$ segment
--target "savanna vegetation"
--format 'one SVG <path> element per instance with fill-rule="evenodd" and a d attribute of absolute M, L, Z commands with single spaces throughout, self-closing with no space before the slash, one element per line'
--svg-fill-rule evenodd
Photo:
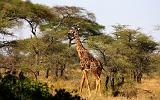
<path fill-rule="evenodd" d="M 144 33 L 139 28 L 135 29 L 131 28 L 126 25 L 113 25 L 114 32 L 108 34 L 103 31 L 105 27 L 96 22 L 96 18 L 94 14 L 81 7 L 58 6 L 50 7 L 38 4 L 34 4 L 28 0 L 24 1 L 20 0 L 0 0 L 0 72 L 0 99 L 5 100 L 9 99 L 22 100 L 60 100 L 78 100 L 82 99 L 97 100 L 103 100 L 107 99 L 114 100 L 121 99 L 156 100 L 160 99 L 160 60 L 160 52 L 159 43 Z M 99 97 L 94 91 L 95 85 L 90 74 L 89 79 L 92 91 L 91 90 L 92 96 L 88 97 L 87 86 L 81 94 L 79 94 L 79 85 L 82 73 L 81 72 L 79 64 L 79 59 L 75 47 L 75 41 L 67 34 L 69 30 L 73 25 L 76 25 L 80 28 L 79 33 L 83 44 L 92 54 L 94 56 L 100 59 L 103 64 L 103 68 L 107 71 L 103 71 L 101 76 L 102 82 L 102 90 L 103 96 Z M 27 23 L 32 35 L 28 38 L 23 37 L 23 39 L 7 40 L 4 38 L 14 37 L 17 31 L 11 32 L 13 28 L 22 26 Z"/>

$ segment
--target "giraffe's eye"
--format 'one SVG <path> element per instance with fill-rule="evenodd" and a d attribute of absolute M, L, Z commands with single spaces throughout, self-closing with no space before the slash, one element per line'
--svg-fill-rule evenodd
<path fill-rule="evenodd" d="M 73 39 L 74 37 L 74 33 L 69 32 L 68 35 L 68 37 L 69 39 Z"/>

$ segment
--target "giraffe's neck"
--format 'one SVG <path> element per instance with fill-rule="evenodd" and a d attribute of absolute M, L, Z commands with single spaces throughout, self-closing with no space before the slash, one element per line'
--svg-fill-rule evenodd
<path fill-rule="evenodd" d="M 78 53 L 80 60 L 83 56 L 83 53 L 87 51 L 86 50 L 82 44 L 80 40 L 80 38 L 78 34 L 78 32 L 75 37 L 76 43 L 76 49 Z"/>
<path fill-rule="evenodd" d="M 77 32 L 75 36 L 76 43 L 76 47 L 77 51 L 81 49 L 85 49 L 80 40 L 80 38 L 78 32 Z"/>

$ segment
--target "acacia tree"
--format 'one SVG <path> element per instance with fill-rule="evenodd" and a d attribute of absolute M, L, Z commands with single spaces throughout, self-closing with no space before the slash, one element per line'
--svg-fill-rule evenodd
<path fill-rule="evenodd" d="M 11 21 L 19 23 L 22 22 L 26 21 L 30 25 L 31 29 L 32 34 L 33 32 L 34 37 L 30 38 L 32 39 L 28 39 L 21 41 L 17 41 L 15 42 L 16 44 L 12 46 L 11 50 L 15 55 L 15 51 L 19 51 L 19 53 L 17 54 L 23 53 L 26 57 L 24 57 L 24 58 L 28 57 L 31 61 L 31 58 L 36 58 L 32 61 L 31 65 L 37 67 L 37 66 L 41 66 L 41 60 L 42 60 L 49 56 L 46 54 L 50 54 L 56 52 L 55 50 L 57 49 L 58 51 L 61 47 L 62 46 L 61 44 L 63 43 L 60 43 L 66 34 L 68 30 L 67 28 L 68 28 L 73 24 L 79 21 L 79 19 L 89 24 L 94 24 L 92 21 L 89 21 L 89 19 L 85 20 L 86 19 L 82 17 L 84 16 L 80 16 L 80 11 L 81 10 L 78 10 L 83 8 L 70 7 L 62 7 L 64 11 L 68 11 L 67 10 L 66 8 L 68 8 L 73 11 L 68 18 L 65 19 L 65 23 L 64 21 L 63 24 L 59 24 L 63 18 L 59 15 L 63 13 L 56 13 L 61 11 L 60 10 L 57 6 L 53 8 L 57 10 L 55 12 L 52 8 L 52 10 L 45 6 L 34 4 L 33 4 L 30 2 L 24 2 L 20 0 L 14 0 L 12 1 L 1 1 L 2 5 L 2 9 L 0 10 L 4 11 L 3 17 L 7 18 Z M 39 39 L 37 36 L 36 31 L 39 26 L 40 28 L 40 29 L 44 34 Z M 57 43 L 61 46 L 55 46 Z M 51 49 L 51 46 L 52 48 L 54 44 L 54 48 L 55 49 Z M 77 9 L 77 12 L 74 11 L 74 9 Z M 58 26 L 56 31 L 55 28 L 56 26 Z M 74 16 L 74 15 L 79 14 L 78 16 Z M 52 31 L 48 31 L 50 28 Z M 66 64 L 60 64 L 64 66 Z M 61 69 L 63 69 L 62 71 L 63 73 L 64 68 Z M 44 39 L 47 37 L 47 40 Z M 28 54 L 27 56 L 24 54 Z M 95 24 L 95 25 L 99 25 L 97 24 Z M 28 55 L 29 55 L 31 56 L 29 57 Z M 56 16 L 54 15 L 57 14 Z M 50 53 L 47 52 L 49 51 Z"/>
<path fill-rule="evenodd" d="M 52 8 L 52 10 L 59 18 L 57 22 L 59 23 L 57 24 L 52 22 L 45 25 L 43 25 L 40 27 L 43 32 L 48 32 L 49 30 L 49 33 L 55 33 L 55 34 L 59 33 L 60 36 L 64 39 L 65 36 L 66 38 L 66 34 L 70 28 L 71 27 L 74 25 L 78 25 L 81 29 L 80 36 L 83 36 L 85 41 L 85 38 L 86 40 L 88 36 L 95 35 L 99 35 L 103 33 L 100 31 L 104 29 L 104 26 L 100 25 L 101 24 L 96 23 L 94 14 L 82 8 L 78 7 L 73 7 L 75 6 L 70 7 L 66 6 L 56 6 Z M 69 46 L 73 45 L 72 44 L 72 40 L 74 40 L 68 35 L 67 39 L 69 40 Z"/>
<path fill-rule="evenodd" d="M 123 28 L 118 26 L 119 27 L 115 27 L 121 30 L 116 31 L 114 34 L 116 34 L 116 38 L 118 35 L 118 39 L 116 40 L 119 40 L 124 44 L 127 46 L 127 50 L 129 50 L 128 54 L 124 53 L 129 59 L 133 64 L 134 65 L 133 74 L 134 72 L 134 77 L 136 80 L 136 81 L 140 83 L 141 82 L 142 74 L 145 73 L 146 73 L 152 70 L 152 67 L 149 65 L 152 63 L 151 60 L 151 56 L 157 49 L 158 44 L 149 37 L 143 34 L 138 30 L 140 29 L 135 30 L 126 28 L 126 27 Z M 149 69 L 151 70 L 148 70 Z"/>
<path fill-rule="evenodd" d="M 137 81 L 137 82 L 141 83 L 141 79 L 143 74 L 146 73 L 153 72 L 151 71 L 155 69 L 151 67 L 153 66 L 150 66 L 152 62 L 151 63 L 152 59 L 152 55 L 157 48 L 158 44 L 152 40 L 148 37 L 144 35 L 138 35 L 137 38 L 136 43 L 137 41 L 137 47 L 138 51 L 136 56 L 135 54 L 136 58 L 135 62 L 136 66 L 135 64 L 136 67 L 135 72 L 135 77 Z"/>
<path fill-rule="evenodd" d="M 136 30 L 127 28 L 127 26 L 115 25 L 117 26 L 113 26 L 115 30 L 116 31 L 111 34 L 114 37 L 104 35 L 96 37 L 94 36 L 89 38 L 88 44 L 94 49 L 99 51 L 103 56 L 102 57 L 105 65 L 108 71 L 111 85 L 113 93 L 113 95 L 116 95 L 117 91 L 117 88 L 120 83 L 124 83 L 124 79 L 126 79 L 126 81 L 130 78 L 131 80 L 135 79 L 136 81 L 140 83 L 141 81 L 142 75 L 151 72 L 155 69 L 151 64 L 154 63 L 152 59 L 154 57 L 152 57 L 154 53 L 157 49 L 158 44 L 149 37 L 143 34 L 139 31 L 139 29 Z M 121 77 L 121 81 L 119 82 L 117 81 L 119 76 L 120 79 Z M 106 84 L 108 84 L 108 75 L 107 77 Z"/>
<path fill-rule="evenodd" d="M 90 37 L 88 42 L 91 47 L 99 52 L 102 56 L 101 56 L 103 60 L 104 66 L 107 72 L 106 78 L 106 82 L 105 84 L 106 88 L 108 88 L 108 84 L 109 82 L 112 90 L 112 94 L 115 96 L 118 95 L 116 94 L 118 90 L 116 89 L 124 83 L 124 79 L 127 75 L 129 70 L 132 66 L 131 62 L 129 61 L 127 56 L 120 54 L 124 52 L 125 52 L 126 48 L 125 48 L 124 44 L 120 43 L 120 41 L 114 40 L 112 37 L 108 36 L 104 36 L 106 35 L 99 37 Z M 101 38 L 102 37 L 104 38 Z"/>
<path fill-rule="evenodd" d="M 46 78 L 48 78 L 50 72 L 51 72 L 50 76 L 51 74 L 57 78 L 62 77 L 64 74 L 64 70 L 66 69 L 66 65 L 69 63 L 68 59 L 72 57 L 69 56 L 72 56 L 74 54 L 73 50 L 69 50 L 73 48 L 69 48 L 67 45 L 55 40 L 51 39 L 49 38 L 51 37 L 41 37 L 43 38 L 38 38 L 34 40 L 35 39 L 27 39 L 18 41 L 17 45 L 11 49 L 14 54 L 16 51 L 20 54 L 18 55 L 22 55 L 24 57 L 21 57 L 21 62 L 19 63 L 22 69 L 26 70 L 26 67 L 27 69 L 29 65 L 30 67 L 30 69 L 37 75 L 37 73 L 35 73 L 38 69 L 38 71 L 46 70 Z M 37 45 L 37 47 L 39 51 L 39 56 L 38 60 L 39 60 L 38 66 L 35 65 L 35 60 L 34 56 L 36 55 L 34 50 L 31 44 L 35 43 L 33 42 L 35 41 L 39 41 L 39 45 Z"/>

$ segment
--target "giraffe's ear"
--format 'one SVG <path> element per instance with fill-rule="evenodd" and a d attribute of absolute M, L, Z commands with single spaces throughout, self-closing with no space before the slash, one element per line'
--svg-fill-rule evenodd
<path fill-rule="evenodd" d="M 76 28 L 72 26 L 71 29 L 75 29 Z"/>
<path fill-rule="evenodd" d="M 80 28 L 77 28 L 77 30 L 80 30 Z"/>

